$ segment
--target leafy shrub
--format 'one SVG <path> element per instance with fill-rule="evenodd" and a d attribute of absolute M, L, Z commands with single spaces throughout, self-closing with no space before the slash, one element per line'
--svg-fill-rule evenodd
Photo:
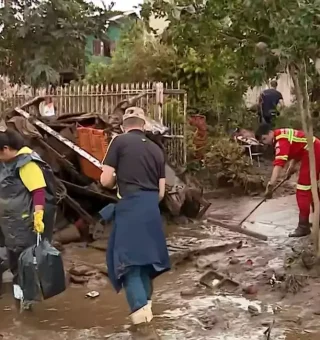
<path fill-rule="evenodd" d="M 255 169 L 250 163 L 250 159 L 246 156 L 242 147 L 228 138 L 221 138 L 219 139 L 211 139 L 209 143 L 210 147 L 205 157 L 205 165 L 210 175 L 214 182 L 213 184 L 217 187 L 231 187 L 238 188 L 247 193 L 253 191 L 262 189 L 264 185 L 264 179 Z"/>
<path fill-rule="evenodd" d="M 86 79 L 90 84 L 113 83 L 136 83 L 140 82 L 171 81 L 177 79 L 176 74 L 176 68 L 177 56 L 173 47 L 162 43 L 159 38 L 146 34 L 143 22 L 138 22 L 123 28 L 122 34 L 118 42 L 110 64 L 106 65 L 100 64 L 90 64 L 87 70 Z"/>

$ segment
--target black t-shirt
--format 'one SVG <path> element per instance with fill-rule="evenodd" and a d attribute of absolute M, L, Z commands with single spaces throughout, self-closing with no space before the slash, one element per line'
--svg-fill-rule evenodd
<path fill-rule="evenodd" d="M 271 89 L 264 90 L 261 95 L 262 103 L 262 112 L 264 116 L 270 116 L 272 112 L 276 112 L 277 110 L 277 106 L 279 103 L 279 101 L 283 99 L 283 97 L 281 93 L 272 87 Z"/>
<path fill-rule="evenodd" d="M 127 133 L 119 135 L 113 140 L 110 146 L 103 164 L 113 167 L 115 170 L 117 178 L 117 183 L 120 195 L 123 196 L 138 190 L 159 191 L 159 178 L 165 178 L 165 161 L 163 152 L 159 146 L 147 138 L 143 132 L 139 130 L 132 130 Z"/>

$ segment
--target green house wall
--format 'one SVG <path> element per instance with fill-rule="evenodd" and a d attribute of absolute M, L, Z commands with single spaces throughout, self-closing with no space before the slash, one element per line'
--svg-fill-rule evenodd
<path fill-rule="evenodd" d="M 121 35 L 121 31 L 123 26 L 124 25 L 132 20 L 132 18 L 126 17 L 121 20 L 121 23 L 110 23 L 106 33 L 105 35 L 107 40 L 110 40 L 116 42 L 118 41 Z M 88 63 L 103 63 L 107 64 L 110 62 L 111 58 L 102 56 L 94 56 L 93 53 L 93 42 L 96 38 L 93 36 L 89 36 L 87 37 L 86 48 L 86 54 L 88 61 Z"/>
<path fill-rule="evenodd" d="M 93 36 L 89 36 L 87 37 L 86 48 L 87 64 L 94 63 L 106 63 L 106 64 L 110 62 L 110 57 L 98 56 L 93 55 L 93 42 L 96 38 Z M 106 35 L 106 38 L 108 38 L 108 35 Z"/>

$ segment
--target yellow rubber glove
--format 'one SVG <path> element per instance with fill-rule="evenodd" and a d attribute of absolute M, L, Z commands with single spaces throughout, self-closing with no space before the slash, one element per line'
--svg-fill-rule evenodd
<path fill-rule="evenodd" d="M 43 210 L 39 210 L 34 212 L 34 231 L 37 233 L 42 234 L 44 231 L 44 225 L 43 220 L 44 212 Z"/>

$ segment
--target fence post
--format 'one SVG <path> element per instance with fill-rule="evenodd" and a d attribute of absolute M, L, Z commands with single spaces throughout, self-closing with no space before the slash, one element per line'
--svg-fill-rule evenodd
<path fill-rule="evenodd" d="M 162 113 L 163 103 L 163 83 L 161 82 L 159 82 L 155 84 L 156 90 L 156 105 L 155 120 L 163 124 L 163 117 Z"/>
<path fill-rule="evenodd" d="M 187 164 L 187 158 L 188 148 L 187 150 L 188 144 L 188 135 L 187 137 L 188 131 L 187 110 L 187 106 L 188 102 L 187 91 L 183 96 L 184 99 L 183 106 L 184 121 L 183 128 L 183 139 L 184 143 L 183 144 L 183 165 L 186 166 Z"/>

